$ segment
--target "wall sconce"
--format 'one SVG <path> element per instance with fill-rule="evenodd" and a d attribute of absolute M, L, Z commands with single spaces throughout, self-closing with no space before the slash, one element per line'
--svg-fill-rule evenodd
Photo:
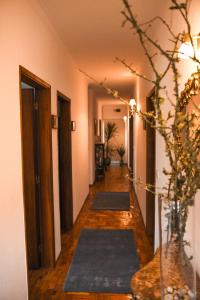
<path fill-rule="evenodd" d="M 192 36 L 193 44 L 193 46 L 190 39 L 190 38 L 188 34 L 185 34 L 184 38 L 183 36 L 183 41 L 179 49 L 178 57 L 181 59 L 188 59 L 195 56 L 193 55 L 196 54 L 197 58 L 200 58 L 199 55 L 200 57 L 200 34 Z M 194 49 L 193 47 L 194 44 Z"/>
<path fill-rule="evenodd" d="M 58 116 L 54 115 L 51 115 L 51 128 L 54 129 L 58 129 Z"/>
<path fill-rule="evenodd" d="M 131 100 L 130 98 L 129 105 L 129 109 L 130 115 L 133 115 L 136 111 L 137 106 L 136 108 L 137 105 L 136 104 L 136 100 L 132 98 Z"/>
<path fill-rule="evenodd" d="M 71 131 L 76 131 L 76 121 L 71 121 Z"/>

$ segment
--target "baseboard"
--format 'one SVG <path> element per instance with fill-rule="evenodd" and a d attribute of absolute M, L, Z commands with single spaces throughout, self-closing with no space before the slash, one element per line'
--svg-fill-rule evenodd
<path fill-rule="evenodd" d="M 95 178 L 92 184 L 89 184 L 89 187 L 93 187 L 95 183 Z"/>
<path fill-rule="evenodd" d="M 61 256 L 62 250 L 62 242 L 61 245 L 61 249 L 59 254 L 55 261 L 55 264 L 54 269 L 56 267 L 59 260 Z"/>
<path fill-rule="evenodd" d="M 151 242 L 148 237 L 147 233 L 146 228 L 143 217 L 139 203 L 137 194 L 136 193 L 134 186 L 132 184 L 132 190 L 135 198 L 136 204 L 139 210 L 141 216 L 143 227 L 145 231 L 147 237 L 151 245 L 152 245 Z M 153 249 L 153 253 L 154 251 L 154 247 L 152 247 Z"/>
<path fill-rule="evenodd" d="M 134 196 L 136 200 L 136 203 L 139 209 L 142 221 L 143 225 L 145 229 L 146 232 L 146 227 L 144 221 L 142 213 L 138 199 L 138 197 L 135 190 L 134 186 L 132 186 L 132 191 L 133 189 Z"/>
<path fill-rule="evenodd" d="M 73 224 L 73 226 L 72 231 L 77 222 L 79 218 L 81 213 L 83 210 L 87 200 L 90 194 L 88 192 L 88 194 L 85 199 L 79 212 Z"/>
<path fill-rule="evenodd" d="M 85 200 L 84 201 L 82 206 L 74 222 L 73 221 L 73 226 L 70 231 L 71 232 L 74 228 L 74 227 L 76 224 L 78 220 L 80 215 L 83 210 L 86 203 L 86 199 L 87 200 L 89 196 L 89 192 Z M 61 255 L 62 249 L 62 240 L 61 242 L 61 250 L 56 260 L 55 261 L 55 266 L 56 266 L 58 262 Z M 61 235 L 62 237 L 62 234 Z"/>

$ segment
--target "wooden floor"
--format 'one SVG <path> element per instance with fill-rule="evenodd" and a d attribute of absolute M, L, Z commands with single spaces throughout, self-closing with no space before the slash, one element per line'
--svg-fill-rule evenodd
<path fill-rule="evenodd" d="M 29 275 L 29 281 L 30 299 L 33 300 L 62 300 L 66 299 L 71 300 L 81 300 L 85 299 L 96 300 L 124 300 L 131 299 L 131 295 L 124 294 L 124 295 L 93 293 L 67 293 L 62 291 L 64 280 L 75 250 L 81 229 L 86 228 L 98 228 L 121 229 L 130 229 L 134 230 L 136 240 L 137 250 L 141 266 L 142 266 L 152 258 L 153 253 L 149 242 L 146 236 L 140 212 L 134 194 L 127 176 L 128 171 L 126 167 L 122 168 L 113 167 L 107 172 L 104 180 L 97 182 L 94 186 L 90 188 L 90 193 L 76 222 L 72 231 L 70 233 L 62 235 L 62 249 L 61 254 L 54 269 L 46 269 L 34 271 L 31 271 Z M 97 212 L 90 209 L 94 196 L 97 191 L 130 191 L 131 197 L 131 207 L 130 211 L 101 211 Z"/>

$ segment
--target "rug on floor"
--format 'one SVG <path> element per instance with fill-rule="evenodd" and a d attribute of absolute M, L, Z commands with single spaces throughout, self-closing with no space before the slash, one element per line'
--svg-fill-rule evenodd
<path fill-rule="evenodd" d="M 97 192 L 93 202 L 92 209 L 95 210 L 129 210 L 130 208 L 130 197 L 129 192 Z"/>
<path fill-rule="evenodd" d="M 69 292 L 89 292 L 112 293 L 120 294 L 127 293 L 131 293 L 130 285 L 132 276 L 139 268 L 139 261 L 134 240 L 134 234 L 132 230 L 113 230 L 83 229 L 81 233 L 79 241 L 64 283 L 64 291 Z"/>

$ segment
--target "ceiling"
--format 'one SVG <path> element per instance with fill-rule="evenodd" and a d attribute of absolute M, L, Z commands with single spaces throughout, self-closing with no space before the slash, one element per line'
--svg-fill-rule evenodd
<path fill-rule="evenodd" d="M 117 88 L 120 87 L 127 88 L 133 87 L 135 78 L 119 63 L 114 62 L 116 56 L 126 60 L 130 63 L 133 63 L 136 68 L 140 70 L 140 65 L 143 61 L 142 52 L 138 44 L 136 35 L 133 35 L 129 25 L 122 27 L 123 17 L 120 12 L 123 8 L 122 0 L 37 0 L 49 18 L 54 27 L 66 45 L 77 66 L 99 81 L 106 79 L 107 83 Z M 130 0 L 131 4 L 133 1 L 136 12 L 142 22 L 143 21 L 155 16 L 163 3 L 169 2 L 169 0 Z"/>

